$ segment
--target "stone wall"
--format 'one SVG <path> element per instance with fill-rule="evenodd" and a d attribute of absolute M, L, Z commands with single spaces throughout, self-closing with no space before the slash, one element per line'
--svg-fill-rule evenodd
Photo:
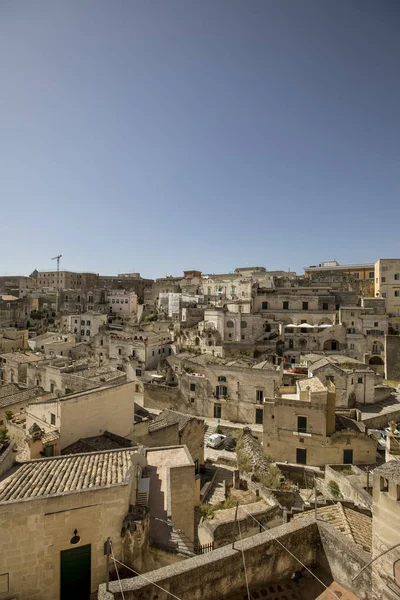
<path fill-rule="evenodd" d="M 0 454 L 0 478 L 14 465 L 16 458 L 16 448 L 14 443 L 10 443 L 8 447 L 4 450 L 2 454 Z"/>
<path fill-rule="evenodd" d="M 231 543 L 235 540 L 247 538 L 262 532 L 262 527 L 255 522 L 253 517 L 265 527 L 269 529 L 282 524 L 283 520 L 281 515 L 282 511 L 278 505 L 274 506 L 266 506 L 263 501 L 243 506 L 242 511 L 240 505 L 238 512 L 238 523 L 235 528 L 235 508 L 218 511 L 212 520 L 204 520 L 199 528 L 199 540 L 204 536 L 209 541 L 206 543 L 214 542 L 214 548 L 216 549 Z M 247 514 L 249 511 L 251 515 Z"/>
<path fill-rule="evenodd" d="M 374 413 L 370 412 L 362 414 L 362 423 L 369 429 L 382 429 L 388 426 L 389 421 L 393 420 L 399 423 L 400 419 L 400 409 L 398 410 L 375 415 Z"/>
<path fill-rule="evenodd" d="M 308 566 L 314 565 L 320 552 L 318 528 L 312 518 L 305 518 L 304 523 L 290 523 L 237 542 L 233 550 L 231 545 L 146 574 L 147 578 L 179 597 L 194 600 L 214 600 L 218 598 L 224 598 L 246 593 L 243 569 L 243 554 L 245 559 L 249 585 L 265 585 L 281 581 L 291 576 L 293 572 L 299 569 L 299 562 L 274 540 L 277 539 L 296 556 L 301 556 L 303 563 Z M 121 581 L 125 600 L 168 600 L 169 596 L 150 583 L 138 577 Z M 118 582 L 111 582 L 109 594 L 105 589 L 105 585 L 100 585 L 98 599 L 102 600 L 123 599 Z"/>
<path fill-rule="evenodd" d="M 330 481 L 335 481 L 338 485 L 342 495 L 347 500 L 351 500 L 356 504 L 371 508 L 372 506 L 372 497 L 357 480 L 357 473 L 366 479 L 366 475 L 356 467 L 353 467 L 354 475 L 347 476 L 341 473 L 341 469 L 349 468 L 349 465 L 343 465 L 341 466 L 335 465 L 333 469 L 330 465 L 326 465 L 325 470 L 325 481 L 329 484 Z M 370 484 L 372 488 L 372 473 L 370 479 Z"/>
<path fill-rule="evenodd" d="M 95 592 L 105 578 L 106 560 L 104 553 L 104 543 L 110 535 L 116 559 L 122 560 L 122 550 L 121 527 L 129 506 L 130 486 L 115 486 L 110 488 L 96 491 L 88 491 L 61 496 L 0 504 L 0 526 L 2 534 L 2 551 L 0 555 L 0 574 L 9 574 L 9 595 L 0 597 L 15 598 L 22 600 L 52 600 L 59 598 L 60 586 L 60 552 L 72 548 L 70 541 L 76 528 L 80 537 L 80 546 L 91 544 L 91 592 Z"/>
<path fill-rule="evenodd" d="M 355 594 L 359 600 L 379 600 L 372 594 L 371 585 L 371 569 L 366 569 L 354 582 L 353 579 L 370 560 L 370 555 L 364 551 L 352 541 L 349 537 L 342 534 L 327 523 L 317 520 L 322 548 L 319 555 L 319 564 L 330 569 L 332 576 L 335 580 Z"/>
<path fill-rule="evenodd" d="M 185 400 L 183 399 L 179 389 L 176 387 L 172 387 L 159 384 L 144 383 L 144 407 L 149 408 L 153 408 L 161 410 L 167 408 L 184 412 L 188 412 Z"/>
<path fill-rule="evenodd" d="M 386 367 L 385 378 L 391 380 L 400 381 L 400 335 L 389 335 L 385 337 L 385 345 Z"/>

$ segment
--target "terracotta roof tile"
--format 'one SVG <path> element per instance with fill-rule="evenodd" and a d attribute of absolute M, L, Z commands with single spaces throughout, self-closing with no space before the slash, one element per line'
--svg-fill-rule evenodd
<path fill-rule="evenodd" d="M 0 483 L 0 504 L 40 498 L 64 495 L 80 491 L 97 489 L 117 485 L 126 485 L 129 481 L 133 449 L 118 450 L 56 457 L 22 462 L 20 468 Z"/>

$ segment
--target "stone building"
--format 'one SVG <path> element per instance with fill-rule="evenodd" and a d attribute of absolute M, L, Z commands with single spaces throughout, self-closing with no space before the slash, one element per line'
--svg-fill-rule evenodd
<path fill-rule="evenodd" d="M 304 359 L 308 365 L 308 377 L 317 377 L 324 384 L 328 381 L 334 382 L 336 394 L 336 408 L 349 408 L 353 407 L 357 404 L 372 404 L 376 402 L 375 393 L 376 375 L 374 371 L 359 361 L 356 361 L 344 355 L 321 356 L 315 355 L 305 355 Z"/>
<path fill-rule="evenodd" d="M 109 290 L 106 295 L 106 301 L 108 305 L 108 314 L 115 316 L 126 317 L 137 314 L 138 306 L 138 300 L 136 292 L 127 292 L 124 290 Z"/>
<path fill-rule="evenodd" d="M 39 271 L 35 270 L 30 276 L 36 280 L 36 286 L 38 289 L 49 290 L 57 290 L 80 289 L 85 290 L 98 287 L 99 281 L 99 275 L 92 273 L 83 273 L 68 271 L 59 271 L 55 270 L 51 271 Z"/>
<path fill-rule="evenodd" d="M 369 292 L 369 296 L 374 296 L 374 281 L 376 265 L 372 263 L 362 264 L 340 265 L 337 261 L 333 260 L 331 261 L 326 261 L 321 263 L 317 266 L 315 265 L 304 268 L 304 273 L 306 278 L 315 279 L 322 275 L 338 274 L 341 275 L 349 275 L 357 281 L 368 283 Z"/>
<path fill-rule="evenodd" d="M 62 329 L 74 334 L 78 342 L 90 342 L 107 323 L 107 314 L 99 314 L 88 312 L 84 313 L 68 315 L 68 317 L 63 317 L 61 324 Z"/>
<path fill-rule="evenodd" d="M 385 300 L 386 311 L 387 311 L 389 318 L 400 316 L 400 259 L 379 259 L 375 264 L 375 295 Z"/>
<path fill-rule="evenodd" d="M 134 568 L 142 568 L 149 538 L 148 509 L 137 505 L 137 485 L 146 462 L 146 457 L 135 449 L 118 450 L 17 462 L 17 470 L 0 482 L 0 525 L 2 533 L 2 550 L 0 558 L 0 594 L 5 598 L 17 598 L 21 600 L 53 600 L 57 598 L 89 598 L 106 579 L 107 559 L 105 553 L 105 543 L 110 537 L 114 556 Z"/>
<path fill-rule="evenodd" d="M 108 306 L 106 300 L 106 290 L 99 288 L 92 288 L 90 289 L 67 289 L 59 291 L 58 302 L 58 309 L 60 313 L 65 314 L 83 313 L 87 312 L 104 313 L 108 313 Z"/>
<path fill-rule="evenodd" d="M 34 364 L 28 366 L 26 381 L 29 386 L 40 386 L 45 390 L 56 394 L 60 396 L 71 393 L 84 391 L 104 386 L 104 384 L 117 384 L 126 382 L 126 374 L 115 368 L 108 365 L 99 365 L 92 359 L 84 359 L 75 362 L 67 358 L 58 358 L 47 360 Z"/>
<path fill-rule="evenodd" d="M 29 364 L 38 363 L 43 360 L 43 357 L 32 353 L 18 352 L 13 352 L 9 353 L 0 354 L 0 380 L 4 382 L 27 384 L 27 371 Z"/>
<path fill-rule="evenodd" d="M 24 329 L 8 328 L 0 329 L 0 353 L 8 353 L 18 349 L 24 349 L 28 348 L 28 330 Z"/>
<path fill-rule="evenodd" d="M 151 292 L 154 281 L 152 279 L 148 279 L 141 277 L 140 273 L 129 273 L 125 274 L 120 274 L 116 276 L 107 276 L 99 275 L 99 287 L 105 290 L 124 290 L 128 292 L 135 292 L 140 303 L 144 302 L 145 294 Z"/>
<path fill-rule="evenodd" d="M 108 387 L 102 387 L 53 399 L 28 404 L 23 415 L 19 415 L 20 424 L 14 424 L 10 431 L 10 436 L 17 444 L 21 452 L 23 451 L 33 458 L 40 456 L 44 451 L 44 446 L 48 446 L 47 456 L 58 455 L 67 446 L 82 438 L 100 435 L 107 429 L 122 437 L 127 437 L 132 434 L 134 419 L 133 383 L 125 383 Z"/>
<path fill-rule="evenodd" d="M 328 380 L 325 385 L 316 377 L 299 380 L 293 389 L 284 388 L 273 400 L 264 400 L 264 428 L 263 441 L 264 449 L 276 460 L 308 465 L 343 464 L 375 464 L 377 444 L 376 440 L 367 434 L 364 425 L 335 414 L 336 389 L 334 385 Z"/>
<path fill-rule="evenodd" d="M 30 296 L 26 296 L 19 298 L 13 295 L 0 293 L 0 327 L 25 327 L 31 310 L 31 300 Z"/>
<path fill-rule="evenodd" d="M 212 417 L 244 423 L 262 423 L 264 398 L 273 395 L 275 386 L 279 386 L 282 380 L 282 369 L 265 362 L 259 363 L 240 360 L 220 359 L 206 355 L 192 356 L 189 352 L 168 357 L 167 361 L 170 367 L 168 382 L 178 382 L 179 390 L 185 410 L 203 417 Z"/>
<path fill-rule="evenodd" d="M 400 596 L 400 542 L 398 534 L 400 530 L 400 462 L 395 459 L 375 469 L 373 475 L 373 557 L 375 561 L 372 565 L 373 581 L 374 587 L 377 591 L 377 597 L 387 600 L 397 600 Z M 391 550 L 379 558 L 377 557 L 388 550 Z"/>
<path fill-rule="evenodd" d="M 28 405 L 36 401 L 41 401 L 55 397 L 50 393 L 45 391 L 39 387 L 35 387 L 21 388 L 14 384 L 7 384 L 0 386 L 0 427 L 8 427 L 7 422 L 7 413 L 12 412 L 18 422 L 18 413 L 24 414 Z"/>
<path fill-rule="evenodd" d="M 155 369 L 162 360 L 172 353 L 171 342 L 171 335 L 169 331 L 161 331 L 157 332 L 138 327 L 129 331 L 120 329 L 110 330 L 100 332 L 93 340 L 92 348 L 95 354 L 101 361 L 108 360 L 111 365 L 121 368 L 127 371 L 135 370 Z M 128 375 L 130 379 L 134 378 L 132 372 L 132 377 Z"/>
<path fill-rule="evenodd" d="M 14 296 L 21 298 L 32 292 L 36 287 L 36 281 L 33 277 L 19 276 L 0 276 L 0 292 L 6 294 Z"/>
<path fill-rule="evenodd" d="M 199 471 L 199 467 L 204 464 L 204 447 L 205 425 L 204 420 L 195 416 L 189 415 L 166 409 L 164 410 L 152 420 L 146 419 L 140 421 L 134 424 L 133 431 L 133 439 L 139 443 L 152 448 L 159 446 L 165 446 L 186 445 L 195 465 L 195 469 L 196 475 Z"/>

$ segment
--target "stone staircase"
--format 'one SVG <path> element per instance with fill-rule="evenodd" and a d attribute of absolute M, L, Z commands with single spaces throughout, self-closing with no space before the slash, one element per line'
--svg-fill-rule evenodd
<path fill-rule="evenodd" d="M 216 472 L 211 489 L 208 495 L 207 499 L 207 503 L 213 505 L 218 504 L 225 501 L 226 497 L 226 489 L 227 485 L 232 485 L 233 477 L 233 473 L 228 469 L 219 467 Z"/>

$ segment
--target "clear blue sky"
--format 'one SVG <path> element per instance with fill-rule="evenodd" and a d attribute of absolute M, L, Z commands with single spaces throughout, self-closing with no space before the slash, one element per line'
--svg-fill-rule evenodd
<path fill-rule="evenodd" d="M 400 2 L 393 0 L 0 0 L 0 116 L 1 272 L 11 274 L 55 267 L 50 257 L 62 253 L 61 267 L 111 274 L 133 270 L 152 277 L 181 273 L 183 269 L 197 268 L 206 272 L 229 272 L 237 266 L 260 264 L 272 269 L 301 270 L 305 266 L 334 258 L 342 263 L 375 261 L 379 257 L 399 257 L 400 219 Z"/>

